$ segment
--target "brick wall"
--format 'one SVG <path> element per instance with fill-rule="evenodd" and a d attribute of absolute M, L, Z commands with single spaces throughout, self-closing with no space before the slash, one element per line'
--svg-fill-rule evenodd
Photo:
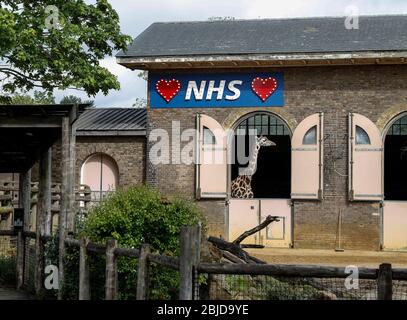
<path fill-rule="evenodd" d="M 245 70 L 260 72 L 283 71 L 285 80 L 285 108 L 268 108 L 268 110 L 286 114 L 285 118 L 291 123 L 298 123 L 308 116 L 321 111 L 325 113 L 324 172 L 324 188 L 325 198 L 323 202 L 307 201 L 294 201 L 294 246 L 301 248 L 335 248 L 335 243 L 339 209 L 343 208 L 343 247 L 347 249 L 357 249 L 378 250 L 380 243 L 380 230 L 379 203 L 348 203 L 347 192 L 347 116 L 349 112 L 355 112 L 366 116 L 374 122 L 379 121 L 388 110 L 396 107 L 402 110 L 407 110 L 407 65 L 390 66 L 380 65 L 376 66 L 308 67 L 298 68 Z M 193 165 L 150 165 L 146 179 L 167 194 L 182 194 L 193 199 L 195 188 L 195 169 Z M 161 128 L 171 132 L 171 121 L 180 121 L 182 129 L 195 128 L 195 113 L 205 113 L 222 123 L 245 112 L 254 112 L 255 108 L 221 109 L 203 109 L 149 110 L 149 129 Z M 216 235 L 225 230 L 225 204 L 218 201 L 206 201 L 200 203 L 211 224 L 210 233 Z"/>
<path fill-rule="evenodd" d="M 146 137 L 123 137 L 119 136 L 113 137 L 102 137 L 77 137 L 76 146 L 76 183 L 80 184 L 80 177 L 81 167 L 88 157 L 96 153 L 103 153 L 113 158 L 117 163 L 119 171 L 119 186 L 125 187 L 132 185 L 145 183 L 145 179 L 146 169 L 145 165 L 146 145 Z M 52 182 L 61 182 L 61 148 L 59 142 L 53 147 L 52 164 Z M 38 166 L 33 167 L 32 180 L 37 182 L 38 178 Z"/>

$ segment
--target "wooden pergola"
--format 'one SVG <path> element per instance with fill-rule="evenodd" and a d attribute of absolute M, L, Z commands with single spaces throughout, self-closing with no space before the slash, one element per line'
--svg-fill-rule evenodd
<path fill-rule="evenodd" d="M 73 124 L 88 105 L 84 104 L 66 104 L 62 105 L 0 105 L 0 172 L 7 173 L 19 173 L 19 207 L 24 209 L 24 231 L 28 232 L 28 224 L 30 212 L 31 180 L 31 169 L 35 163 L 39 162 L 39 184 L 38 201 L 36 217 L 36 258 L 36 282 L 42 281 L 44 268 L 42 259 L 44 255 L 42 241 L 46 237 L 51 235 L 51 169 L 52 165 L 51 148 L 57 141 L 61 140 L 61 208 L 59 216 L 59 249 L 60 253 L 59 266 L 59 279 L 63 282 L 64 274 L 62 259 L 65 251 L 64 242 L 67 235 L 74 231 L 74 224 L 75 214 L 74 210 L 75 196 L 74 190 L 75 182 L 75 135 Z M 18 270 L 18 286 L 23 284 L 23 270 Z M 17 241 L 24 241 L 20 234 Z M 41 284 L 37 283 L 35 288 L 41 288 Z M 16 259 L 25 259 L 21 255 Z M 23 266 L 22 262 L 16 265 Z"/>

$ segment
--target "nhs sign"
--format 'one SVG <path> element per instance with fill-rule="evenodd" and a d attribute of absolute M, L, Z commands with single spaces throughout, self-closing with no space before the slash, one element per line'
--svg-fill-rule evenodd
<path fill-rule="evenodd" d="M 241 107 L 280 107 L 284 106 L 284 80 L 283 73 L 279 72 L 271 73 L 240 73 L 182 74 L 150 74 L 149 81 L 150 104 L 152 109 L 169 108 L 206 108 Z"/>

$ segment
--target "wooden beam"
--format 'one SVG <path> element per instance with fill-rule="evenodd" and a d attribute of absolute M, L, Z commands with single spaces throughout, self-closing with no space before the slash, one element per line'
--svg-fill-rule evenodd
<path fill-rule="evenodd" d="M 137 284 L 137 292 L 136 296 L 137 300 L 148 300 L 149 282 L 149 265 L 148 256 L 151 251 L 151 246 L 147 244 L 143 244 L 141 248 L 140 255 L 138 263 Z"/>
<path fill-rule="evenodd" d="M 90 300 L 90 279 L 89 258 L 87 252 L 87 246 L 89 242 L 89 239 L 84 237 L 80 240 L 79 261 L 79 300 Z"/>
<path fill-rule="evenodd" d="M 392 268 L 391 264 L 381 264 L 379 270 L 377 283 L 378 287 L 378 300 L 392 300 L 393 291 L 392 290 Z"/>
<path fill-rule="evenodd" d="M 105 300 L 117 300 L 118 288 L 118 279 L 117 264 L 117 260 L 114 252 L 117 246 L 117 240 L 113 239 L 107 240 L 106 253 L 106 273 L 105 296 Z"/>
<path fill-rule="evenodd" d="M 181 244 L 180 267 L 180 292 L 179 296 L 180 300 L 192 300 L 194 297 L 194 281 L 195 271 L 197 271 L 197 265 L 199 264 L 200 240 L 200 227 L 193 227 L 190 226 L 181 228 Z"/>

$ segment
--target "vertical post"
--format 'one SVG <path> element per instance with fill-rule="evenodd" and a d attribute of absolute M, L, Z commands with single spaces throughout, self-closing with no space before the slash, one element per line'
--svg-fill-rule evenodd
<path fill-rule="evenodd" d="M 79 265 L 79 300 L 90 300 L 90 287 L 89 266 L 89 258 L 87 254 L 87 246 L 89 242 L 89 238 L 83 237 L 80 241 L 80 245 L 79 258 L 80 256 Z"/>
<path fill-rule="evenodd" d="M 194 228 L 193 231 L 194 248 L 193 249 L 194 253 L 193 270 L 193 298 L 194 300 L 198 300 L 200 299 L 199 294 L 199 285 L 198 280 L 199 276 L 197 268 L 200 262 L 201 246 L 201 223 L 199 223 L 199 225 Z"/>
<path fill-rule="evenodd" d="M 68 196 L 69 188 L 68 174 L 70 147 L 70 121 L 69 117 L 64 117 L 62 120 L 62 135 L 61 144 L 62 148 L 61 152 L 62 160 L 62 165 L 61 172 L 62 170 L 61 193 L 61 203 L 59 215 L 59 224 L 58 228 L 59 234 L 59 269 L 58 267 L 59 275 L 59 281 L 58 300 L 62 299 L 62 295 L 64 282 L 64 267 L 65 245 L 65 239 L 67 235 L 66 225 L 67 213 L 69 206 L 68 204 L 69 200 Z"/>
<path fill-rule="evenodd" d="M 24 209 L 24 226 L 23 230 L 26 231 L 30 231 L 30 222 L 31 200 L 31 169 L 26 172 L 22 173 L 20 173 L 19 178 L 19 192 L 20 190 L 19 199 L 19 206 Z"/>
<path fill-rule="evenodd" d="M 378 300 L 392 300 L 393 289 L 392 286 L 392 265 L 390 264 L 383 264 L 379 266 L 378 281 Z"/>
<path fill-rule="evenodd" d="M 181 232 L 181 243 L 180 266 L 180 276 L 181 280 L 180 287 L 180 300 L 192 300 L 194 296 L 194 277 L 197 266 L 199 262 L 199 255 L 200 247 L 199 243 L 200 231 L 200 227 L 182 227 Z"/>
<path fill-rule="evenodd" d="M 23 233 L 22 231 L 18 231 L 17 242 L 17 288 L 19 291 L 22 287 L 24 283 L 24 257 L 25 249 Z"/>
<path fill-rule="evenodd" d="M 44 272 L 45 267 L 44 264 L 44 249 L 43 236 L 46 235 L 46 219 L 47 213 L 51 211 L 51 149 L 49 148 L 41 153 L 39 165 L 39 181 L 38 202 L 36 216 L 36 233 L 35 256 L 35 273 L 34 279 L 35 289 L 37 296 L 41 296 L 43 288 Z"/>
<path fill-rule="evenodd" d="M 117 260 L 114 252 L 117 246 L 117 240 L 113 239 L 107 240 L 106 255 L 106 269 L 105 300 L 117 300 L 117 285 L 118 281 L 117 276 L 118 278 L 117 271 Z"/>
<path fill-rule="evenodd" d="M 149 268 L 148 255 L 151 251 L 151 247 L 147 244 L 143 244 L 141 247 L 139 260 L 138 263 L 137 286 L 137 290 L 136 299 L 139 300 L 147 300 L 148 298 L 149 280 Z"/>
<path fill-rule="evenodd" d="M 40 159 L 39 178 L 39 185 L 38 202 L 37 211 L 39 211 L 42 218 L 43 222 L 41 226 L 41 234 L 49 236 L 51 235 L 51 184 L 51 167 L 52 149 L 50 148 L 43 152 Z"/>
<path fill-rule="evenodd" d="M 72 107 L 69 117 L 69 155 L 67 167 L 67 183 L 68 181 L 67 190 L 67 219 L 66 223 L 68 233 L 74 233 L 76 213 L 75 203 L 75 174 L 76 154 L 75 150 L 76 140 L 75 127 L 71 124 L 77 119 L 78 113 L 78 106 L 76 105 Z"/>
<path fill-rule="evenodd" d="M 25 172 L 20 173 L 19 178 L 19 207 L 24 209 L 23 230 L 18 232 L 17 243 L 17 289 L 21 289 L 24 284 L 24 269 L 25 247 L 25 240 L 23 232 L 30 231 L 30 220 L 31 198 L 31 168 Z"/>

